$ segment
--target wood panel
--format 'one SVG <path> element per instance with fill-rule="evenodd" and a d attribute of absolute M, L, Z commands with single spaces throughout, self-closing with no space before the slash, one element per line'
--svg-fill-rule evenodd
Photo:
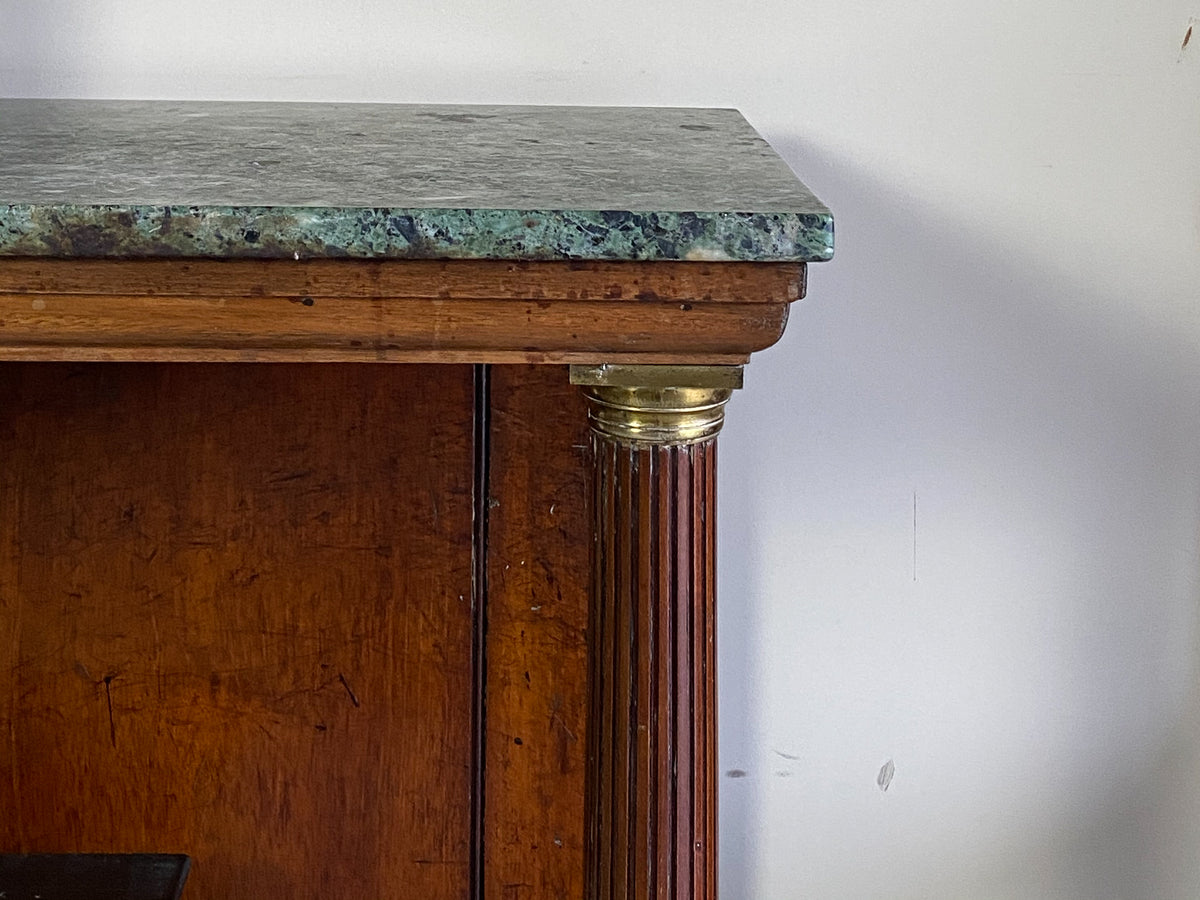
<path fill-rule="evenodd" d="M 9 363 L 0 367 L 0 778 L 0 851 L 188 852 L 196 859 L 186 895 L 194 900 L 421 897 L 462 899 L 468 888 L 471 779 L 471 371 L 468 367 L 87 365 Z"/>
<path fill-rule="evenodd" d="M 518 263 L 495 261 L 288 261 L 42 260 L 0 260 L 0 359 L 33 359 L 223 361 L 558 362 L 613 362 L 737 364 L 780 339 L 790 303 L 804 294 L 803 264 L 719 263 Z"/>
<path fill-rule="evenodd" d="M 484 812 L 485 900 L 579 900 L 583 893 L 583 843 L 587 689 L 586 638 L 590 576 L 590 455 L 586 413 L 581 392 L 569 384 L 565 367 L 493 367 L 491 379 L 491 445 L 488 547 L 486 788 Z"/>

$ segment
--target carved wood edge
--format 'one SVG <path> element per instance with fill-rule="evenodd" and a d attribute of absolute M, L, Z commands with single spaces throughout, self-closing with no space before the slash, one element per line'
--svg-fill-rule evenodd
<path fill-rule="evenodd" d="M 805 294 L 804 263 L 620 262 L 520 262 L 465 260 L 89 260 L 0 258 L 0 359 L 69 360 L 528 363 L 595 363 L 600 362 L 737 364 L 778 340 L 786 323 L 789 304 Z"/>

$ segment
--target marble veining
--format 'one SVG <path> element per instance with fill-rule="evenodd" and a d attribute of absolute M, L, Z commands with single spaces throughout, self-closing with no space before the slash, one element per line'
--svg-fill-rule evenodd
<path fill-rule="evenodd" d="M 716 109 L 115 101 L 0 100 L 0 256 L 369 257 L 527 259 L 700 259 L 821 261 L 832 257 L 833 217 L 736 110 Z"/>

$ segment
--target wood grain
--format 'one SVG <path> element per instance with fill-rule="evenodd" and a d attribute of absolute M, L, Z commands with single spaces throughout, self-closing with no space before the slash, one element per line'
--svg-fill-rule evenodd
<path fill-rule="evenodd" d="M 716 440 L 690 446 L 636 447 L 595 437 L 596 469 L 595 486 L 596 544 L 590 638 L 591 673 L 587 799 L 587 900 L 715 900 L 717 883 L 715 603 Z"/>
<path fill-rule="evenodd" d="M 503 366 L 492 369 L 490 496 L 488 517 L 487 702 L 485 822 L 485 900 L 578 900 L 583 892 L 583 787 L 587 733 L 587 630 L 590 550 L 589 481 L 590 460 L 586 413 L 581 392 L 569 384 L 565 368 Z"/>
<path fill-rule="evenodd" d="M 783 332 L 788 305 L 754 304 L 596 301 L 585 303 L 560 300 L 524 301 L 328 298 L 298 304 L 283 298 L 209 299 L 79 295 L 38 295 L 34 297 L 0 294 L 0 358 L 17 359 L 33 351 L 70 350 L 78 354 L 90 349 L 140 360 L 145 350 L 169 352 L 184 360 L 207 361 L 213 353 L 237 352 L 250 361 L 259 353 L 311 361 L 357 357 L 371 361 L 411 361 L 412 354 L 468 353 L 472 361 L 491 360 L 491 353 L 562 353 L 610 362 L 610 351 L 626 354 L 652 353 L 706 361 L 712 356 L 743 355 L 773 344 Z"/>
<path fill-rule="evenodd" d="M 376 900 L 392 897 L 463 898 L 468 885 L 471 737 L 471 373 L 468 367 L 381 367 L 82 365 L 7 364 L 0 367 L 0 800 L 0 850 L 14 852 L 187 852 L 196 860 L 186 895 L 194 900 L 270 897 Z"/>
<path fill-rule="evenodd" d="M 586 638 L 590 576 L 590 450 L 582 392 L 568 384 L 568 371 L 555 367 L 496 367 L 492 369 L 490 495 L 488 526 L 487 696 L 484 900 L 577 900 L 583 895 L 583 843 L 587 689 Z"/>
<path fill-rule="evenodd" d="M 804 294 L 803 264 L 717 263 L 524 263 L 477 261 L 286 261 L 48 260 L 0 259 L 0 359 L 153 360 L 189 361 L 616 362 L 736 364 L 780 339 L 790 303 Z"/>
<path fill-rule="evenodd" d="M 0 293 L 237 297 L 327 297 L 549 300 L 553 299 L 646 301 L 679 299 L 707 302 L 787 302 L 803 298 L 806 272 L 804 263 L 704 262 L 531 262 L 475 260 L 155 260 L 0 258 Z"/>

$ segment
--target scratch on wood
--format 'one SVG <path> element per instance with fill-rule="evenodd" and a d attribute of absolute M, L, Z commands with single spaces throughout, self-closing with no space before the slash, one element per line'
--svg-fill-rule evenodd
<path fill-rule="evenodd" d="M 551 711 L 551 728 L 556 722 L 572 741 L 578 741 L 577 736 L 562 718 L 557 711 Z"/>
<path fill-rule="evenodd" d="M 110 728 L 110 739 L 114 749 L 117 745 L 113 707 L 111 695 L 111 686 L 114 676 L 106 675 L 103 680 L 105 687 L 107 706 Z"/>
<path fill-rule="evenodd" d="M 359 708 L 361 705 L 359 700 L 346 679 L 343 673 L 339 672 L 338 679 L 345 689 L 354 707 Z"/>
<path fill-rule="evenodd" d="M 274 473 L 266 479 L 266 484 L 280 484 L 307 478 L 313 475 L 313 469 L 302 470 L 287 472 L 278 472 Z"/>

